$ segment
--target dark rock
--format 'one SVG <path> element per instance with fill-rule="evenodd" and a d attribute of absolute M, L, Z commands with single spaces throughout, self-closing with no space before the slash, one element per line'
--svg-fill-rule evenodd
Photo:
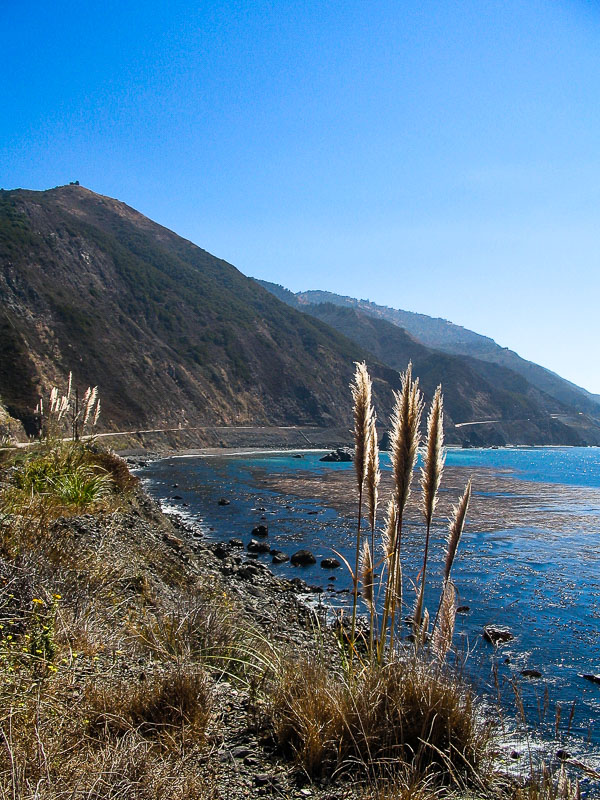
<path fill-rule="evenodd" d="M 175 482 L 172 486 L 172 488 L 179 488 L 179 485 L 176 483 Z"/>
<path fill-rule="evenodd" d="M 456 612 L 456 613 L 461 614 L 468 614 L 470 611 L 470 607 L 467 605 L 462 605 L 457 607 Z"/>
<path fill-rule="evenodd" d="M 308 516 L 309 515 L 316 515 L 320 512 L 316 510 L 310 510 L 306 512 Z"/>
<path fill-rule="evenodd" d="M 313 554 L 309 550 L 303 549 L 298 551 L 291 556 L 291 563 L 295 566 L 306 566 L 311 565 L 316 563 L 316 560 Z"/>
<path fill-rule="evenodd" d="M 307 584 L 302 579 L 298 578 L 295 578 L 291 579 L 290 584 L 296 589 L 300 591 L 306 591 L 307 587 Z"/>
<path fill-rule="evenodd" d="M 521 758 L 522 756 L 522 754 L 515 750 L 512 750 L 510 754 L 510 758 L 513 760 L 517 760 Z"/>
<path fill-rule="evenodd" d="M 568 751 L 564 749 L 560 749 L 556 751 L 555 756 L 558 760 L 564 761 L 568 760 L 572 758 L 572 754 Z"/>
<path fill-rule="evenodd" d="M 237 746 L 231 751 L 231 755 L 235 758 L 244 758 L 249 755 L 251 755 L 252 751 L 250 748 L 243 746 Z"/>
<path fill-rule="evenodd" d="M 502 628 L 489 625 L 484 627 L 483 635 L 486 640 L 497 646 L 497 645 L 514 639 L 514 636 L 511 631 L 506 628 Z"/>
<path fill-rule="evenodd" d="M 218 502 L 218 505 L 223 506 L 229 505 L 231 501 L 223 497 L 221 497 Z"/>
<path fill-rule="evenodd" d="M 277 552 L 279 553 L 274 554 L 272 559 L 272 563 L 275 564 L 280 564 L 285 563 L 290 560 L 288 555 L 284 553 L 280 552 Z"/>
<path fill-rule="evenodd" d="M 295 454 L 294 453 L 293 458 L 298 459 L 302 459 L 304 456 L 301 454 Z"/>
<path fill-rule="evenodd" d="M 269 775 L 265 773 L 261 774 L 256 774 L 254 777 L 254 781 L 256 786 L 263 786 L 271 784 L 271 779 Z"/>
<path fill-rule="evenodd" d="M 270 547 L 268 543 L 264 541 L 258 541 L 253 538 L 247 546 L 247 550 L 252 553 L 267 553 L 270 551 Z"/>
<path fill-rule="evenodd" d="M 259 569 L 255 564 L 249 563 L 241 566 L 238 571 L 238 576 L 244 579 L 248 580 L 258 576 L 259 574 Z"/>
<path fill-rule="evenodd" d="M 259 524 L 252 529 L 251 534 L 254 537 L 264 537 L 268 535 L 268 526 L 261 524 Z"/>
<path fill-rule="evenodd" d="M 538 678 L 542 677 L 542 673 L 538 670 L 534 669 L 525 669 L 520 672 L 520 673 L 523 677 L 532 678 Z"/>
<path fill-rule="evenodd" d="M 354 452 L 351 448 L 345 447 L 343 448 L 339 448 L 320 458 L 320 462 L 332 462 L 336 463 L 343 462 L 351 462 L 354 457 Z"/>
<path fill-rule="evenodd" d="M 600 675 L 596 674 L 582 674 L 581 677 L 591 682 L 596 684 L 600 684 Z"/>
<path fill-rule="evenodd" d="M 389 431 L 385 431 L 380 440 L 379 445 L 379 451 L 389 451 L 390 449 L 391 439 Z"/>
<path fill-rule="evenodd" d="M 308 588 L 311 592 L 316 593 L 323 593 L 324 590 L 322 586 L 318 585 L 309 585 Z"/>
<path fill-rule="evenodd" d="M 229 548 L 224 542 L 220 542 L 216 544 L 213 550 L 214 555 L 218 558 L 223 559 L 229 554 Z"/>
<path fill-rule="evenodd" d="M 334 575 L 330 576 L 327 578 L 328 582 L 332 582 L 336 581 L 336 576 Z"/>
<path fill-rule="evenodd" d="M 243 548 L 243 542 L 241 539 L 237 538 L 233 538 L 229 540 L 229 544 L 233 547 L 238 548 Z"/>
<path fill-rule="evenodd" d="M 257 507 L 256 511 L 262 512 L 266 511 L 266 508 L 261 506 L 262 507 Z"/>
<path fill-rule="evenodd" d="M 332 557 L 328 557 L 321 560 L 320 566 L 325 569 L 335 569 L 340 567 L 341 565 L 340 561 Z"/>
<path fill-rule="evenodd" d="M 171 499 L 176 500 L 181 500 L 183 499 L 182 496 L 178 495 L 173 495 Z"/>

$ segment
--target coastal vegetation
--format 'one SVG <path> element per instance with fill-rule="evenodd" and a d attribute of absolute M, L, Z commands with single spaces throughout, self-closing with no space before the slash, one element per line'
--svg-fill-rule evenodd
<path fill-rule="evenodd" d="M 367 369 L 360 363 L 353 381 L 357 493 L 365 502 L 367 525 L 362 526 L 363 504 L 358 515 L 352 615 L 348 625 L 332 626 L 296 599 L 290 582 L 264 576 L 262 603 L 274 611 L 268 626 L 259 624 L 261 610 L 248 617 L 250 594 L 239 581 L 232 581 L 209 545 L 193 544 L 193 533 L 169 519 L 149 500 L 120 457 L 102 449 L 73 424 L 74 414 L 86 425 L 96 417 L 97 397 L 91 389 L 83 408 L 73 405 L 74 391 L 52 392 L 40 442 L 31 448 L 4 450 L 0 473 L 0 798 L 27 800 L 79 799 L 194 800 L 241 798 L 253 791 L 277 796 L 387 800 L 397 798 L 465 797 L 571 800 L 579 791 L 562 770 L 524 783 L 508 777 L 496 762 L 494 732 L 484 705 L 446 660 L 452 641 L 454 602 L 451 572 L 469 499 L 468 487 L 450 522 L 444 579 L 438 611 L 431 620 L 425 608 L 426 553 L 412 604 L 402 571 L 402 522 L 419 444 L 422 401 L 409 367 L 398 392 L 392 427 L 392 454 L 395 482 L 383 535 L 377 523 L 378 467 L 374 412 Z M 426 537 L 443 471 L 441 393 L 436 394 L 429 416 L 424 469 L 421 480 Z"/>

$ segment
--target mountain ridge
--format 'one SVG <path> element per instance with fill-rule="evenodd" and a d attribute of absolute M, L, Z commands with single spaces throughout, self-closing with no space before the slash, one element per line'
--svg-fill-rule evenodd
<path fill-rule="evenodd" d="M 71 370 L 79 386 L 98 384 L 103 404 L 103 430 L 212 425 L 317 425 L 324 427 L 352 426 L 348 386 L 357 361 L 366 360 L 373 379 L 375 397 L 381 421 L 388 417 L 400 379 L 398 369 L 407 367 L 409 349 L 391 365 L 338 327 L 286 304 L 239 270 L 117 200 L 99 195 L 83 187 L 70 185 L 43 192 L 24 190 L 0 191 L 0 403 L 32 433 L 37 425 L 33 412 L 40 393 L 55 384 L 64 385 Z M 549 444 L 582 444 L 600 442 L 593 431 L 563 423 L 559 417 L 565 409 L 521 383 L 502 395 L 485 377 L 474 376 L 466 360 L 445 361 L 439 353 L 429 356 L 430 376 L 422 376 L 427 400 L 431 399 L 435 371 L 446 364 L 447 436 L 449 442 Z M 478 408 L 502 420 L 495 430 L 455 428 L 460 400 L 467 404 L 467 414 Z M 391 325 L 394 336 L 401 329 Z"/>
<path fill-rule="evenodd" d="M 499 345 L 490 337 L 477 333 L 446 319 L 380 305 L 372 302 L 320 290 L 310 290 L 294 293 L 279 285 L 261 280 L 257 281 L 281 299 L 298 308 L 325 303 L 360 309 L 370 316 L 381 318 L 405 329 L 423 344 L 448 353 L 471 356 L 504 366 L 524 376 L 534 385 L 563 402 L 583 404 L 582 410 L 600 417 L 600 396 L 593 393 L 566 379 L 549 369 L 522 358 L 515 352 Z"/>

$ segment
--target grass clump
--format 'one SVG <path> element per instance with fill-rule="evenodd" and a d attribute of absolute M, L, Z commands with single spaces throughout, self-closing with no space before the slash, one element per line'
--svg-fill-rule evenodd
<path fill-rule="evenodd" d="M 421 658 L 413 655 L 404 661 L 396 660 L 381 666 L 369 667 L 357 673 L 342 672 L 329 668 L 318 658 L 307 656 L 299 660 L 283 659 L 270 691 L 266 711 L 269 729 L 274 740 L 281 749 L 294 757 L 310 777 L 326 777 L 348 770 L 364 779 L 379 778 L 409 767 L 416 782 L 433 777 L 441 783 L 462 787 L 475 784 L 480 788 L 490 766 L 491 729 L 483 722 L 473 693 L 454 676 Z"/>
<path fill-rule="evenodd" d="M 128 478 L 124 473 L 126 466 L 122 460 L 110 453 L 99 451 L 80 442 L 56 442 L 52 444 L 42 444 L 25 452 L 14 455 L 11 462 L 5 464 L 3 472 L 3 489 L 0 499 L 0 509 L 3 513 L 34 518 L 42 518 L 47 522 L 60 516 L 68 516 L 81 513 L 91 513 L 102 510 L 113 510 L 119 506 L 119 497 L 135 488 L 137 480 L 127 472 Z"/>
<path fill-rule="evenodd" d="M 122 679 L 112 684 L 103 683 L 89 687 L 86 691 L 84 702 L 87 712 L 89 729 L 92 734 L 107 736 L 122 735 L 134 731 L 145 737 L 154 737 L 170 747 L 176 734 L 183 732 L 187 738 L 192 737 L 199 743 L 205 741 L 208 723 L 212 713 L 212 695 L 207 675 L 203 669 L 189 666 L 174 668 L 160 674 L 147 676 L 141 672 L 142 678 L 132 685 L 131 680 Z"/>

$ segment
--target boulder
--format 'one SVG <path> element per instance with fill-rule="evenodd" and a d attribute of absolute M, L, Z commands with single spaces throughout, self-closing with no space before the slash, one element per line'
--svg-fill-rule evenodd
<path fill-rule="evenodd" d="M 266 537 L 268 534 L 268 526 L 261 524 L 259 524 L 252 529 L 251 533 L 252 537 Z"/>
<path fill-rule="evenodd" d="M 591 682 L 596 684 L 600 684 L 600 675 L 596 674 L 582 674 L 581 677 Z"/>
<path fill-rule="evenodd" d="M 239 548 L 243 548 L 243 543 L 242 539 L 236 538 L 230 538 L 229 543 L 232 547 Z"/>
<path fill-rule="evenodd" d="M 226 498 L 222 497 L 218 500 L 218 505 L 223 506 L 229 505 L 231 501 Z"/>
<path fill-rule="evenodd" d="M 277 552 L 273 554 L 272 561 L 273 564 L 280 564 L 285 563 L 290 560 L 289 556 L 282 552 Z"/>
<path fill-rule="evenodd" d="M 303 549 L 298 551 L 291 556 L 291 563 L 295 566 L 306 566 L 315 564 L 316 560 L 313 554 L 309 550 Z"/>
<path fill-rule="evenodd" d="M 341 565 L 340 561 L 332 557 L 328 557 L 321 560 L 320 566 L 325 569 L 338 569 Z"/>
<path fill-rule="evenodd" d="M 219 559 L 223 559 L 227 557 L 229 553 L 229 549 L 227 545 L 222 542 L 218 542 L 215 546 L 213 550 L 214 555 Z"/>
<path fill-rule="evenodd" d="M 253 538 L 247 546 L 247 550 L 251 553 L 269 553 L 270 547 L 267 542 L 262 541 L 258 541 Z"/>
<path fill-rule="evenodd" d="M 533 669 L 525 669 L 520 672 L 521 676 L 529 678 L 541 678 L 542 674 L 539 670 Z"/>
<path fill-rule="evenodd" d="M 332 451 L 328 454 L 320 458 L 320 462 L 332 462 L 336 463 L 343 462 L 351 462 L 354 457 L 354 451 L 350 448 L 344 447 L 342 448 L 338 448 Z"/>
<path fill-rule="evenodd" d="M 497 627 L 490 625 L 484 626 L 483 635 L 485 639 L 496 646 L 499 644 L 507 642 L 515 638 L 511 631 L 506 628 Z"/>
<path fill-rule="evenodd" d="M 462 605 L 457 607 L 456 612 L 458 614 L 468 614 L 470 611 L 470 607 L 467 605 Z"/>

